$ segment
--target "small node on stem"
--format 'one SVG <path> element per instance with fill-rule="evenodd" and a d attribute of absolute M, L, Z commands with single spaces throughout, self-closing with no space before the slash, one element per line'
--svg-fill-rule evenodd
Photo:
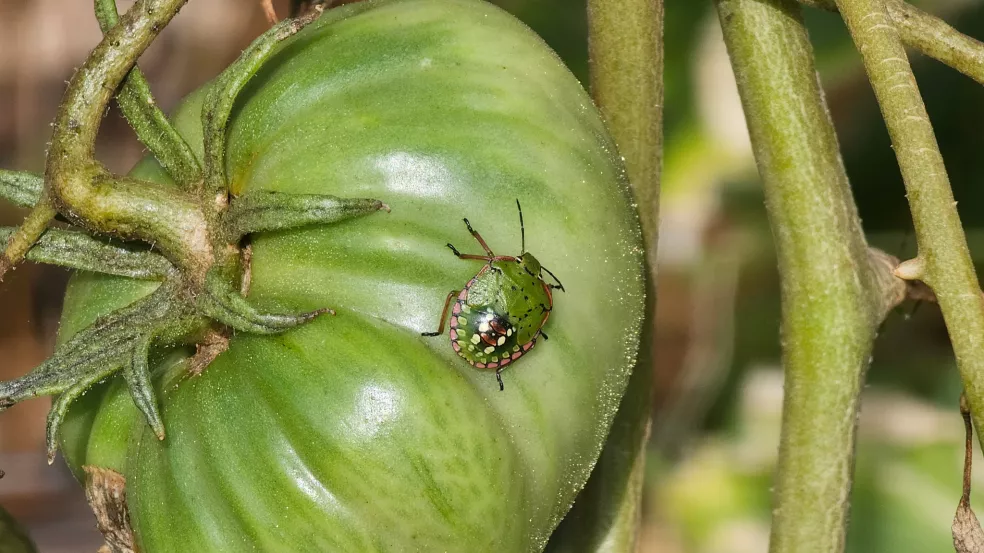
<path fill-rule="evenodd" d="M 196 345 L 196 354 L 190 359 L 188 372 L 191 377 L 199 376 L 204 370 L 213 361 L 222 353 L 228 349 L 229 345 L 229 337 L 226 335 L 214 329 L 209 329 L 203 337 Z"/>
<path fill-rule="evenodd" d="M 905 280 L 924 280 L 925 276 L 924 269 L 924 263 L 921 257 L 917 257 L 905 261 L 899 264 L 893 272 L 894 275 L 899 278 Z"/>

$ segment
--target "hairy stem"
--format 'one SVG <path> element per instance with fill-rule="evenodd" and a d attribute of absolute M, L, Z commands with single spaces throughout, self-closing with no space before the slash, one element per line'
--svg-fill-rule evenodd
<path fill-rule="evenodd" d="M 46 189 L 58 207 L 58 211 L 74 223 L 90 230 L 155 243 L 162 253 L 178 266 L 187 270 L 191 279 L 202 280 L 212 258 L 211 247 L 207 234 L 208 225 L 202 209 L 194 197 L 180 193 L 174 187 L 113 176 L 93 159 L 95 140 L 105 109 L 113 94 L 141 54 L 187 0 L 139 0 L 108 33 L 70 81 L 54 124 L 54 135 L 48 155 L 45 176 Z"/>
<path fill-rule="evenodd" d="M 980 83 L 984 85 L 984 43 L 961 33 L 941 19 L 915 7 L 904 0 L 886 0 L 885 4 L 888 14 L 896 26 L 903 42 L 910 47 L 953 68 Z M 837 8 L 836 0 L 799 0 L 804 4 L 835 12 Z"/>
<path fill-rule="evenodd" d="M 150 151 L 175 181 L 185 187 L 190 187 L 200 181 L 202 175 L 200 166 L 189 145 L 170 123 L 165 115 L 157 106 L 150 91 L 149 84 L 139 68 L 134 66 L 126 78 L 117 96 L 117 102 L 121 110 L 140 140 Z M 119 16 L 115 0 L 96 0 L 95 5 L 96 17 L 103 33 L 107 33 L 119 23 Z"/>
<path fill-rule="evenodd" d="M 785 397 L 770 549 L 771 553 L 831 553 L 843 551 L 848 513 L 859 398 L 877 327 L 889 307 L 885 300 L 904 297 L 904 282 L 891 277 L 892 264 L 881 263 L 867 248 L 830 117 L 817 78 L 812 49 L 795 0 L 715 0 L 739 88 L 759 171 L 765 188 L 766 204 L 776 245 L 781 281 Z"/>
<path fill-rule="evenodd" d="M 931 287 L 936 296 L 946 323 L 976 427 L 980 429 L 984 423 L 984 302 L 938 144 L 899 35 L 882 0 L 838 0 L 837 5 L 859 50 L 886 123 L 904 180 L 918 244 L 921 275 L 913 275 Z"/>

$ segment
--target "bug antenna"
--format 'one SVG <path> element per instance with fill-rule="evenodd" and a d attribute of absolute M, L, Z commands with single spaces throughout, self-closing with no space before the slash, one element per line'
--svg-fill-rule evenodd
<path fill-rule="evenodd" d="M 525 250 L 525 230 L 522 209 L 519 201 L 517 198 L 516 202 L 519 213 L 520 222 L 521 228 L 521 255 L 526 253 Z"/>
<path fill-rule="evenodd" d="M 559 280 L 550 270 L 545 267 L 540 266 L 542 270 L 547 272 L 557 283 L 559 287 L 560 290 L 566 292 L 566 291 L 563 285 Z"/>

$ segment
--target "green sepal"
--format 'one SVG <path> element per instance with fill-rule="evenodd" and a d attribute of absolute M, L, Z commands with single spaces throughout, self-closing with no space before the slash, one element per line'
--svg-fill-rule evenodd
<path fill-rule="evenodd" d="M 83 232 L 55 229 L 48 229 L 27 253 L 26 259 L 34 262 L 57 265 L 74 269 L 146 280 L 162 280 L 175 272 L 173 265 L 165 258 L 149 250 L 125 244 L 116 245 L 94 238 Z M 0 243 L 7 241 L 17 229 L 7 227 L 0 227 Z"/>
<path fill-rule="evenodd" d="M 105 317 L 99 319 L 57 348 L 51 357 L 25 376 L 0 383 L 0 411 L 23 400 L 45 395 L 61 394 L 54 402 L 49 413 L 46 432 L 49 461 L 53 459 L 57 446 L 57 432 L 71 402 L 93 385 L 117 372 L 140 351 L 146 354 L 144 346 L 148 328 L 172 336 L 182 333 L 191 323 L 179 298 L 175 283 L 165 283 L 153 293 Z M 152 391 L 141 391 L 138 395 L 152 394 Z M 147 384 L 137 382 L 136 387 Z"/>
<path fill-rule="evenodd" d="M 202 173 L 201 168 L 190 146 L 170 123 L 166 115 L 157 107 L 146 79 L 138 67 L 134 66 L 127 76 L 116 98 L 121 111 L 141 141 L 150 151 L 174 180 L 184 186 L 190 186 L 200 181 Z M 119 16 L 115 0 L 95 0 L 95 14 L 103 33 L 107 33 L 119 23 Z"/>
<path fill-rule="evenodd" d="M 217 77 L 208 91 L 202 107 L 202 121 L 204 148 L 205 189 L 211 192 L 218 192 L 228 189 L 226 170 L 226 127 L 237 96 L 240 92 L 274 52 L 278 44 L 298 32 L 321 15 L 323 11 L 319 8 L 305 16 L 284 20 L 271 28 L 257 39 L 241 54 L 239 58 Z"/>
<path fill-rule="evenodd" d="M 41 197 L 44 185 L 43 177 L 32 173 L 6 170 L 0 169 L 0 197 L 20 207 L 30 208 L 35 206 Z"/>
<path fill-rule="evenodd" d="M 153 334 L 148 333 L 141 336 L 136 342 L 133 349 L 133 354 L 129 363 L 124 366 L 123 373 L 134 403 L 144 416 L 157 437 L 163 441 L 165 435 L 165 431 L 151 379 L 151 373 L 148 360 L 151 346 L 153 339 Z"/>
<path fill-rule="evenodd" d="M 276 334 L 298 326 L 326 313 L 334 314 L 333 310 L 326 308 L 295 315 L 265 313 L 252 306 L 237 290 L 233 289 L 225 278 L 219 273 L 212 271 L 206 276 L 205 291 L 199 298 L 198 306 L 202 314 L 238 331 L 260 334 Z"/>
<path fill-rule="evenodd" d="M 329 195 L 291 194 L 265 191 L 247 192 L 233 201 L 225 216 L 225 227 L 233 236 L 233 242 L 248 234 L 258 232 L 284 230 L 317 224 L 323 225 L 371 214 L 381 210 L 389 211 L 390 207 L 378 200 L 341 198 Z"/>

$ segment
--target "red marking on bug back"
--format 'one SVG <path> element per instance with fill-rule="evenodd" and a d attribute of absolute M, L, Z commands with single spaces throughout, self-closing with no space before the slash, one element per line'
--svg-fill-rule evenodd
<path fill-rule="evenodd" d="M 454 315 L 458 315 L 461 311 L 461 304 L 459 300 L 457 303 L 456 301 L 453 307 L 452 312 Z"/>
<path fill-rule="evenodd" d="M 499 320 L 494 318 L 489 321 L 490 326 L 496 333 L 501 334 L 506 334 L 506 328 L 501 324 Z"/>
<path fill-rule="evenodd" d="M 528 351 L 534 346 L 535 342 L 531 341 L 521 346 L 524 353 Z"/>
<path fill-rule="evenodd" d="M 494 362 L 487 364 L 487 368 L 492 369 L 498 368 L 498 363 Z"/>
<path fill-rule="evenodd" d="M 457 332 L 457 331 L 453 329 L 449 331 L 449 336 L 451 340 L 452 341 L 456 341 L 458 337 Z"/>
<path fill-rule="evenodd" d="M 508 357 L 504 359 L 500 362 L 500 364 L 501 366 L 505 366 L 509 364 L 512 360 L 512 359 Z"/>
<path fill-rule="evenodd" d="M 483 363 L 476 363 L 474 366 L 478 368 L 482 369 L 486 368 L 486 365 Z"/>
<path fill-rule="evenodd" d="M 495 347 L 497 346 L 496 341 L 496 339 L 489 334 L 488 333 L 484 333 L 482 334 L 481 335 L 481 340 L 483 341 L 490 346 Z"/>
<path fill-rule="evenodd" d="M 452 348 L 453 348 L 455 352 L 460 352 L 461 348 L 461 347 L 458 342 L 454 341 L 452 343 Z"/>

